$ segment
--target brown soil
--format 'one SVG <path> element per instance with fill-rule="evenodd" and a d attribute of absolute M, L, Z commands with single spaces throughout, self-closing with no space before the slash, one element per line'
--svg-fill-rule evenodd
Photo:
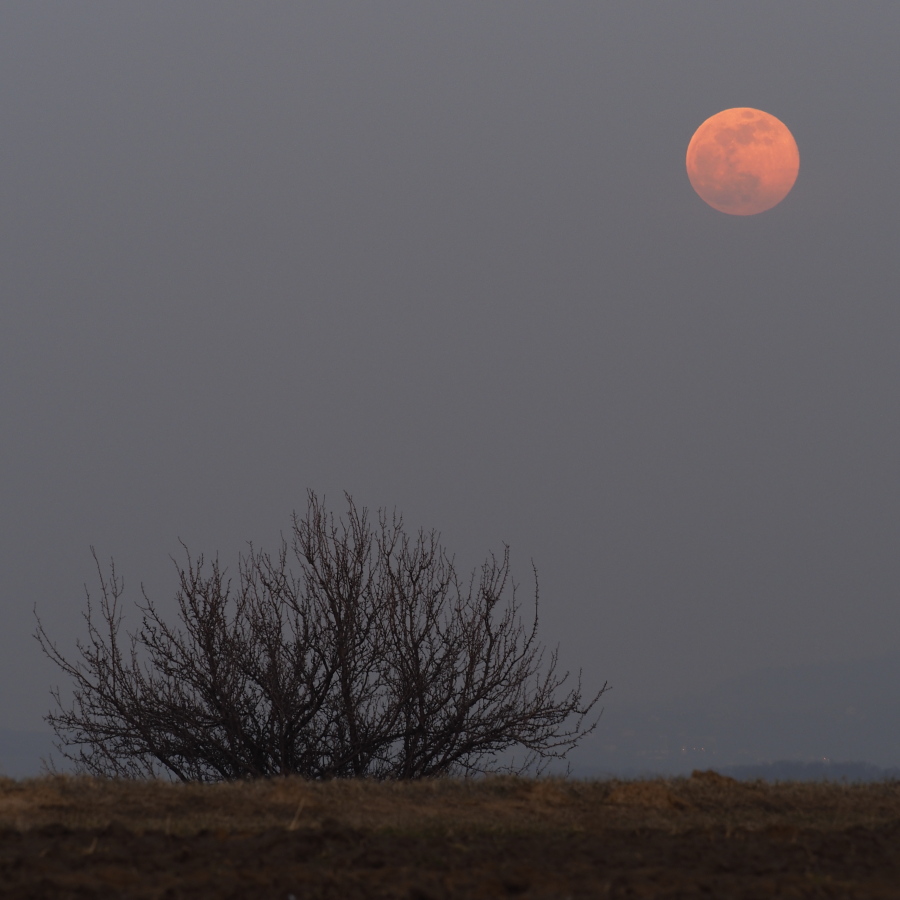
<path fill-rule="evenodd" d="M 0 779 L 0 897 L 81 898 L 245 897 L 262 898 L 564 898 L 787 897 L 900 898 L 900 782 L 870 785 L 741 783 L 710 773 L 695 773 L 692 778 L 640 782 L 498 779 L 381 784 L 355 781 L 319 783 L 290 779 L 210 786 L 55 777 L 21 782 Z"/>

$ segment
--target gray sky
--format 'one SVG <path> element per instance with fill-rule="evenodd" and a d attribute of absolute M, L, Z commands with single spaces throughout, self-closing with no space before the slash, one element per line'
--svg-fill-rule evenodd
<path fill-rule="evenodd" d="M 78 633 L 84 583 L 94 581 L 89 545 L 116 561 L 134 597 L 142 580 L 157 601 L 172 596 L 177 539 L 231 563 L 248 540 L 271 546 L 312 487 L 338 506 L 346 489 L 360 504 L 398 506 L 410 526 L 437 527 L 466 568 L 507 541 L 526 597 L 532 557 L 541 574 L 543 636 L 592 682 L 611 681 L 616 703 L 647 702 L 766 666 L 877 656 L 900 644 L 900 479 L 898 278 L 900 3 L 810 2 L 419 2 L 10 2 L 0 10 L 0 201 L 2 480 L 0 727 L 39 728 L 56 675 L 31 638 L 34 604 L 65 648 Z M 786 122 L 801 149 L 800 178 L 785 202 L 761 216 L 731 217 L 708 208 L 690 189 L 683 158 L 693 130 L 710 115 L 732 106 L 760 107 Z"/>

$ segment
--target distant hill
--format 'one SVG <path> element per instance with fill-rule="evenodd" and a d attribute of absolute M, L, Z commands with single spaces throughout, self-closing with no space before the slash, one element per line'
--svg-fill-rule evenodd
<path fill-rule="evenodd" d="M 852 760 L 887 770 L 900 766 L 900 651 L 873 659 L 765 669 L 723 682 L 707 691 L 661 704 L 619 705 L 613 692 L 605 699 L 605 710 L 596 733 L 573 760 L 575 773 L 689 774 L 693 769 L 774 765 L 785 759 L 806 765 Z"/>
<path fill-rule="evenodd" d="M 0 729 L 0 775 L 15 778 L 33 777 L 42 774 L 42 758 L 48 758 L 53 751 L 53 735 L 49 733 Z"/>
<path fill-rule="evenodd" d="M 720 773 L 740 780 L 789 781 L 817 781 L 872 782 L 890 780 L 900 780 L 900 766 L 887 769 L 861 762 L 808 762 L 785 760 L 765 764 L 723 767 L 716 769 Z"/>

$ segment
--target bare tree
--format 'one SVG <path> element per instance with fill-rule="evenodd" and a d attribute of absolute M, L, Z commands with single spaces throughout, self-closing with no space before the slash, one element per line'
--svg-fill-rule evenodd
<path fill-rule="evenodd" d="M 72 699 L 64 701 L 58 688 L 52 692 L 56 709 L 45 717 L 58 737 L 57 749 L 81 771 L 99 775 L 144 776 L 210 781 L 297 773 L 312 778 L 365 776 L 383 779 L 539 769 L 553 759 L 563 759 L 598 722 L 591 714 L 607 686 L 585 698 L 579 673 L 568 690 L 569 673 L 558 674 L 557 651 L 547 654 L 538 640 L 537 572 L 531 625 L 523 625 L 506 549 L 462 581 L 434 530 L 409 538 L 398 515 L 379 511 L 376 523 L 347 496 L 348 514 L 336 520 L 311 491 L 306 516 L 293 516 L 291 535 L 274 556 L 252 548 L 240 559 L 236 586 L 216 560 L 194 559 L 185 546 L 186 563 L 179 565 L 178 626 L 168 625 L 144 592 L 139 630 L 122 635 L 122 583 L 113 565 L 107 578 L 92 547 L 100 581 L 99 604 L 86 597 L 87 640 L 77 642 L 78 657 L 70 661 L 47 634 L 39 618 L 35 635 L 45 653 L 72 680 Z M 514 747 L 524 754 L 519 762 L 500 767 L 497 755 Z"/>

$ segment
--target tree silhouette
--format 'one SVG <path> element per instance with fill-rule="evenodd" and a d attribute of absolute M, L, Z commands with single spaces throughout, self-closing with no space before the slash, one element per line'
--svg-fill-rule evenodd
<path fill-rule="evenodd" d="M 311 778 L 366 777 L 389 779 L 501 771 L 526 772 L 563 758 L 598 724 L 590 715 L 607 686 L 585 699 L 579 672 L 568 690 L 569 673 L 558 674 L 557 650 L 548 654 L 538 640 L 537 572 L 531 625 L 523 624 L 506 546 L 500 559 L 493 555 L 463 581 L 434 530 L 408 537 L 400 516 L 380 510 L 374 521 L 347 496 L 347 516 L 336 519 L 311 491 L 305 517 L 293 516 L 291 533 L 274 556 L 252 548 L 240 559 L 236 586 L 219 563 L 185 553 L 186 562 L 178 565 L 178 625 L 169 625 L 143 591 L 140 629 L 122 636 L 123 584 L 112 563 L 107 578 L 92 547 L 101 584 L 98 605 L 87 594 L 87 640 L 76 642 L 77 657 L 70 661 L 49 638 L 39 618 L 35 635 L 45 653 L 71 680 L 74 690 L 65 703 L 58 687 L 52 691 L 56 709 L 45 717 L 57 736 L 57 749 L 83 773 L 207 781 L 294 774 Z M 497 755 L 514 749 L 523 756 L 501 766 Z"/>

